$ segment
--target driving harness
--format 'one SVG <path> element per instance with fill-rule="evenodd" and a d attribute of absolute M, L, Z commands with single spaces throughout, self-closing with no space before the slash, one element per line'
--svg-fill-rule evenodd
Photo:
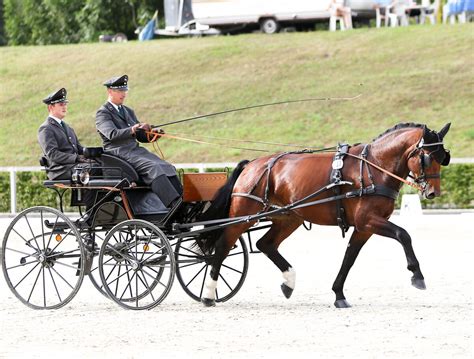
<path fill-rule="evenodd" d="M 344 160 L 349 153 L 350 146 L 347 144 L 339 144 L 336 148 L 336 152 L 333 158 L 332 167 L 329 180 L 329 184 L 301 199 L 288 205 L 284 206 L 286 209 L 291 210 L 312 205 L 334 201 L 336 202 L 336 215 L 337 223 L 341 230 L 343 238 L 348 230 L 349 226 L 346 219 L 343 199 L 346 199 L 371 195 L 381 196 L 396 200 L 399 192 L 383 185 L 375 185 L 369 165 L 364 161 L 360 160 L 359 175 L 359 188 L 345 193 L 341 193 L 341 185 L 347 185 L 354 186 L 352 182 L 344 180 L 342 174 L 342 170 L 344 166 Z M 318 152 L 318 150 L 305 150 L 299 151 L 292 151 L 280 153 L 269 161 L 265 169 L 248 193 L 232 193 L 232 197 L 245 197 L 261 203 L 263 207 L 259 214 L 274 209 L 279 209 L 283 207 L 271 203 L 268 198 L 271 184 L 271 171 L 277 162 L 286 155 L 293 154 L 305 154 Z M 252 194 L 259 184 L 264 176 L 266 180 L 265 190 L 263 198 Z M 307 201 L 330 189 L 334 190 L 334 196 L 316 201 L 312 202 Z M 367 143 L 359 156 L 364 159 L 367 159 L 369 146 Z M 363 178 L 364 170 L 365 165 L 370 184 L 365 186 Z"/>

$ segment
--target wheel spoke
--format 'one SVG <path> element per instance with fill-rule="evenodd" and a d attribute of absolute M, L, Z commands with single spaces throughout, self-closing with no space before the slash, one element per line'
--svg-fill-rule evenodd
<path fill-rule="evenodd" d="M 121 274 L 116 278 L 110 282 L 107 282 L 107 285 L 109 285 L 113 283 L 122 277 L 128 273 L 126 272 L 129 272 L 131 269 L 127 271 Z M 119 269 L 121 268 L 120 266 Z"/>
<path fill-rule="evenodd" d="M 30 254 L 25 252 L 14 249 L 13 248 L 5 247 L 6 250 L 8 250 L 18 253 L 26 255 L 28 257 L 34 256 L 37 253 L 30 253 Z"/>
<path fill-rule="evenodd" d="M 58 297 L 60 302 L 62 302 L 62 300 L 57 287 L 56 283 L 54 279 L 50 268 L 48 268 L 48 270 L 49 272 L 54 286 Z"/>
<path fill-rule="evenodd" d="M 56 260 L 55 263 L 56 264 L 58 264 L 66 267 L 71 268 L 75 270 L 80 270 L 80 267 L 71 266 L 71 265 L 60 262 Z"/>
<path fill-rule="evenodd" d="M 136 271 L 132 276 L 124 290 L 120 298 L 118 299 L 121 300 L 122 300 L 124 295 L 125 295 L 125 291 L 126 292 L 128 287 L 130 287 L 131 283 L 131 282 L 134 278 L 135 274 L 136 276 Z"/>
<path fill-rule="evenodd" d="M 243 254 L 244 253 L 242 250 L 241 252 L 233 253 L 230 254 L 226 257 L 229 257 Z"/>
<path fill-rule="evenodd" d="M 66 283 L 71 289 L 75 289 L 74 288 L 60 273 L 53 267 L 50 268 Z"/>
<path fill-rule="evenodd" d="M 226 285 L 231 292 L 233 288 L 231 287 L 225 279 L 223 275 L 220 273 L 219 272 L 219 276 Z"/>
<path fill-rule="evenodd" d="M 224 264 L 223 262 L 222 265 L 222 266 L 231 270 L 237 273 L 242 274 L 243 272 L 229 266 Z"/>
<path fill-rule="evenodd" d="M 78 248 L 73 250 L 61 252 L 46 256 L 47 259 L 55 258 L 58 257 L 63 256 L 63 255 L 72 253 L 77 252 L 79 251 L 80 253 L 80 248 Z M 79 256 L 80 258 L 80 255 Z"/>
<path fill-rule="evenodd" d="M 208 266 L 206 264 L 205 271 L 205 272 L 201 287 L 200 293 L 199 297 L 202 298 L 202 295 L 205 283 L 208 270 Z"/>
<path fill-rule="evenodd" d="M 44 306 L 45 308 L 46 306 L 46 288 L 45 277 L 45 273 L 44 266 L 42 270 L 43 287 Z"/>
<path fill-rule="evenodd" d="M 149 286 L 145 276 L 142 269 L 139 270 L 141 271 L 143 275 L 143 279 L 142 281 L 140 277 L 139 277 L 142 282 L 147 289 L 150 294 L 152 298 L 153 302 L 155 302 L 155 297 L 154 299 L 153 293 Z M 143 281 L 144 279 L 144 283 Z M 138 274 L 137 275 L 138 277 Z"/>
<path fill-rule="evenodd" d="M 196 265 L 200 264 L 203 262 L 201 261 L 199 262 L 195 262 L 180 266 L 178 267 L 181 269 Z M 178 262 L 179 264 L 179 261 Z"/>
<path fill-rule="evenodd" d="M 28 247 L 32 248 L 33 249 L 37 252 L 40 252 L 40 250 L 38 246 L 35 248 L 32 246 L 30 242 L 33 238 L 29 241 L 24 238 L 20 233 L 15 230 L 15 228 L 12 228 L 12 232 L 13 230 L 17 235 L 21 237 Z M 36 243 L 36 240 L 35 241 Z"/>
<path fill-rule="evenodd" d="M 38 262 L 23 278 L 12 288 L 16 289 L 16 288 L 30 273 L 39 265 L 41 264 Z"/>
<path fill-rule="evenodd" d="M 129 273 L 130 273 L 130 272 L 133 268 L 129 270 L 128 271 L 128 266 L 126 263 L 127 277 L 129 280 L 129 284 L 131 281 Z M 133 295 L 131 286 L 129 287 L 130 291 L 130 298 L 133 298 Z M 138 296 L 138 291 L 137 294 Z M 133 278 L 133 275 L 132 276 Z"/>
<path fill-rule="evenodd" d="M 115 298 L 117 296 L 119 281 L 118 280 L 116 281 L 115 292 L 114 291 Z M 118 275 L 117 279 L 120 278 L 121 267 L 119 265 L 118 271 Z M 126 269 L 127 271 L 126 272 L 128 277 L 128 267 Z"/>
<path fill-rule="evenodd" d="M 56 217 L 54 225 L 51 231 L 50 238 L 49 236 L 47 247 L 45 248 L 49 248 L 49 246 L 51 242 L 52 237 L 54 233 L 55 227 L 56 229 L 57 222 L 59 218 L 60 217 L 56 215 Z"/>
<path fill-rule="evenodd" d="M 198 276 L 205 268 L 206 270 L 206 274 L 207 272 L 207 264 L 203 265 L 202 267 L 194 276 L 185 286 L 188 287 Z"/>
<path fill-rule="evenodd" d="M 42 209 L 40 212 L 41 227 L 42 233 L 43 248 L 45 249 L 47 248 L 46 245 L 45 237 L 44 232 L 43 214 L 43 213 Z M 46 307 L 46 304 L 45 305 Z"/>
<path fill-rule="evenodd" d="M 36 278 L 32 288 L 29 296 L 27 301 L 29 302 L 33 293 L 33 292 L 35 288 L 40 275 L 43 269 L 43 267 L 41 267 Z"/>
<path fill-rule="evenodd" d="M 31 226 L 28 219 L 27 214 L 25 214 L 24 218 L 26 219 L 28 226 L 32 235 L 32 240 L 33 238 L 37 246 L 38 251 L 40 251 L 38 241 L 37 243 L 36 236 L 34 234 Z"/>
<path fill-rule="evenodd" d="M 16 265 L 11 267 L 5 268 L 6 270 L 15 269 L 13 268 L 23 267 L 30 264 L 37 263 L 39 262 L 36 259 L 35 261 L 27 262 L 26 262 L 22 264 Z"/>
<path fill-rule="evenodd" d="M 161 285 L 166 288 L 166 285 L 165 284 L 161 282 L 159 278 L 156 278 L 151 275 L 148 273 L 142 268 L 141 271 L 147 275 L 155 281 L 156 281 Z M 157 274 L 159 274 L 158 271 Z"/>

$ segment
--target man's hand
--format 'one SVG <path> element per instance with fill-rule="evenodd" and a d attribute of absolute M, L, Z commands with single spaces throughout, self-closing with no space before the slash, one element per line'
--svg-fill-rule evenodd
<path fill-rule="evenodd" d="M 155 128 L 151 131 L 161 134 L 165 134 L 165 131 L 161 128 Z"/>
<path fill-rule="evenodd" d="M 140 124 L 136 124 L 132 126 L 131 129 L 132 135 L 135 135 L 136 131 L 140 126 Z"/>
<path fill-rule="evenodd" d="M 146 123 L 141 123 L 143 124 L 140 124 L 139 128 L 140 128 L 148 132 L 151 131 L 151 127 L 150 125 Z"/>
<path fill-rule="evenodd" d="M 87 163 L 89 162 L 87 158 L 83 155 L 78 155 L 77 158 L 77 162 L 80 163 Z"/>

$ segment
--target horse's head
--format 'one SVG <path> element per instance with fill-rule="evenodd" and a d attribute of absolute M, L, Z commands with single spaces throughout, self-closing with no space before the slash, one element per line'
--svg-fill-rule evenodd
<path fill-rule="evenodd" d="M 433 199 L 441 194 L 440 185 L 440 174 L 441 166 L 447 166 L 450 161 L 450 152 L 444 148 L 443 140 L 449 129 L 451 124 L 448 123 L 438 132 L 430 130 L 424 126 L 423 135 L 408 156 L 408 167 L 414 179 L 415 183 L 419 184 L 422 188 L 424 197 L 428 199 Z"/>

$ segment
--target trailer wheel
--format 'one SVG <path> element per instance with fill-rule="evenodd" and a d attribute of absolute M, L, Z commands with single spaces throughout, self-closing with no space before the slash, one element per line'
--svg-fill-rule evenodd
<path fill-rule="evenodd" d="M 268 34 L 273 34 L 279 31 L 280 27 L 279 23 L 273 18 L 265 18 L 267 19 L 262 19 L 260 22 L 260 27 L 262 32 Z"/>

